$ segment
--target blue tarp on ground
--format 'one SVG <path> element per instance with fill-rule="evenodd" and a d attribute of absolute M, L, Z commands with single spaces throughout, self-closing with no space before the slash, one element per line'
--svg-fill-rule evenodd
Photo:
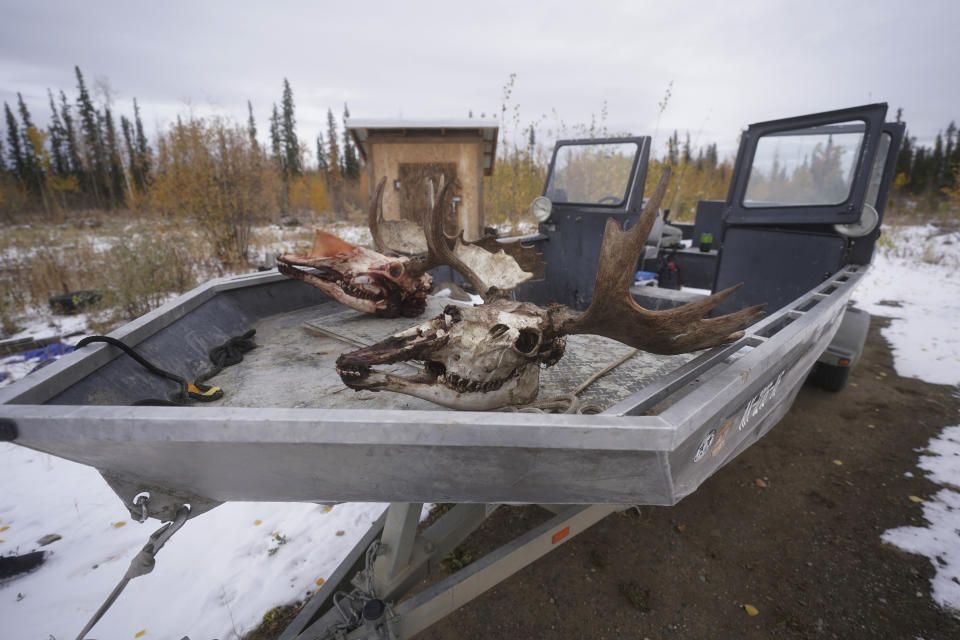
<path fill-rule="evenodd" d="M 31 373 L 53 362 L 62 356 L 74 351 L 74 347 L 58 342 L 44 347 L 21 352 L 4 359 L 9 362 L 28 362 L 36 360 L 37 364 L 31 371 Z"/>

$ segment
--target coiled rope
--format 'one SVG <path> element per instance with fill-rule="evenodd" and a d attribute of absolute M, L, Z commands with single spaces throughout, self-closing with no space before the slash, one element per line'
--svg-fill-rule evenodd
<path fill-rule="evenodd" d="M 632 349 L 631 351 L 591 376 L 571 393 L 556 396 L 524 405 L 509 405 L 496 410 L 504 412 L 533 413 L 578 414 L 597 414 L 605 410 L 603 406 L 596 404 L 585 404 L 578 396 L 593 383 L 631 358 L 640 350 Z"/>

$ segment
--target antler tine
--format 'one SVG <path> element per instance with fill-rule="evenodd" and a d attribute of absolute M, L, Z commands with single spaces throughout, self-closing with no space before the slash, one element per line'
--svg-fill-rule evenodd
<path fill-rule="evenodd" d="M 428 252 L 426 257 L 412 261 L 407 268 L 407 272 L 415 277 L 432 268 L 445 264 L 459 272 L 474 286 L 476 290 L 484 299 L 495 294 L 497 289 L 488 286 L 480 276 L 468 265 L 459 258 L 449 246 L 448 239 L 443 228 L 443 214 L 448 195 L 452 189 L 460 186 L 457 180 L 453 180 L 442 185 L 434 206 L 430 214 L 424 216 L 424 229 L 426 237 Z"/>
<path fill-rule="evenodd" d="M 371 201 L 368 213 L 368 225 L 376 249 L 381 252 L 388 250 L 387 246 L 383 239 L 380 224 L 382 217 L 382 199 L 385 185 L 387 178 L 383 177 L 377 185 L 375 193 Z"/>
<path fill-rule="evenodd" d="M 426 181 L 428 185 L 428 196 L 431 209 L 431 215 L 433 215 L 433 211 L 438 200 L 435 200 L 436 190 L 438 187 L 442 194 L 445 183 L 446 175 L 441 173 L 438 181 L 438 185 L 435 189 L 433 180 L 428 178 Z M 444 237 L 447 241 L 447 247 L 459 237 L 462 239 L 462 231 L 458 233 L 455 231 L 454 235 L 447 234 L 444 228 L 442 209 L 440 211 L 438 225 L 442 232 Z M 451 184 L 457 188 L 461 187 L 458 181 L 454 180 Z M 426 221 L 423 226 L 426 230 Z"/>
<path fill-rule="evenodd" d="M 586 312 L 574 318 L 567 315 L 560 318 L 562 333 L 570 334 L 587 333 L 605 336 L 649 352 L 663 354 L 677 354 L 714 346 L 739 339 L 744 329 L 763 315 L 763 305 L 746 308 L 735 313 L 708 319 L 701 317 L 742 286 L 737 285 L 698 301 L 667 311 L 650 311 L 639 306 L 633 299 L 629 291 L 634 269 L 655 221 L 658 209 L 666 190 L 670 175 L 669 167 L 666 167 L 637 224 L 628 231 L 621 231 L 616 221 L 609 219 L 606 224 L 592 302 Z"/>

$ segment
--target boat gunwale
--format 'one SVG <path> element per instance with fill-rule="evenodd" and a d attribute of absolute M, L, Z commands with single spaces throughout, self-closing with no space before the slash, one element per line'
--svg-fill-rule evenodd
<path fill-rule="evenodd" d="M 161 424 L 174 429 L 151 437 L 168 439 L 180 430 L 175 425 L 229 425 L 230 439 L 244 438 L 244 431 L 257 442 L 305 437 L 304 428 L 310 428 L 311 440 L 336 434 L 335 442 L 454 445 L 467 446 L 502 444 L 506 434 L 512 446 L 634 449 L 640 441 L 646 451 L 671 451 L 698 429 L 707 417 L 753 393 L 766 371 L 794 345 L 805 341 L 841 310 L 867 267 L 851 265 L 749 328 L 741 340 L 710 350 L 596 416 L 457 411 L 220 407 L 215 412 L 205 407 L 142 407 L 99 405 L 49 405 L 26 401 L 41 387 L 57 383 L 57 391 L 42 394 L 50 397 L 119 355 L 119 351 L 104 344 L 92 346 L 90 353 L 73 353 L 27 379 L 0 391 L 0 415 L 24 425 L 35 438 L 38 429 L 61 438 L 70 438 L 66 424 L 92 423 L 106 436 L 107 424 L 116 422 L 117 433 L 109 437 L 129 439 L 131 428 L 142 427 L 138 436 L 150 439 L 153 426 Z M 213 280 L 111 333 L 133 347 L 222 292 L 285 280 L 281 274 L 267 272 Z M 678 382 L 711 373 L 710 380 L 686 393 Z M 657 415 L 637 415 L 666 397 L 671 403 Z M 758 347 L 731 363 L 726 363 L 727 355 L 746 347 Z M 184 433 L 183 438 L 216 441 L 215 434 Z M 793 320 L 769 338 L 762 335 L 786 318 Z M 821 302 L 807 311 L 797 311 L 816 297 Z M 89 429 L 75 437 L 90 437 Z M 456 430 L 455 442 L 451 440 L 451 430 Z"/>

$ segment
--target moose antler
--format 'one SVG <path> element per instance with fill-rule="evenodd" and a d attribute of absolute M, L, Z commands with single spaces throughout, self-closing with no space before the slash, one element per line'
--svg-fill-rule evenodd
<path fill-rule="evenodd" d="M 497 251 L 464 240 L 462 231 L 452 239 L 444 233 L 442 221 L 448 198 L 454 186 L 460 188 L 456 180 L 443 184 L 430 214 L 424 217 L 424 232 L 426 237 L 427 253 L 425 257 L 413 259 L 407 268 L 408 273 L 414 277 L 438 266 L 447 265 L 462 274 L 485 300 L 501 296 L 521 283 L 533 277 L 533 271 L 526 271 L 518 265 L 518 260 L 505 250 L 512 245 L 497 247 Z"/>
<path fill-rule="evenodd" d="M 416 223 L 406 219 L 394 220 L 387 220 L 383 219 L 382 201 L 384 189 L 387 178 L 383 177 L 378 184 L 368 212 L 368 224 L 375 247 L 380 252 L 390 251 L 398 254 L 410 256 L 425 253 L 427 249 L 422 230 Z"/>
<path fill-rule="evenodd" d="M 674 354 L 706 348 L 738 339 L 746 327 L 762 316 L 762 306 L 751 307 L 729 315 L 707 319 L 702 316 L 738 288 L 734 287 L 670 311 L 649 311 L 636 305 L 629 292 L 633 272 L 654 222 L 670 177 L 666 170 L 633 229 L 623 232 L 613 220 L 607 222 L 593 300 L 588 310 L 579 316 L 561 304 L 544 309 L 531 303 L 499 299 L 473 307 L 447 306 L 443 313 L 369 347 L 340 355 L 336 369 L 346 385 L 357 390 L 390 391 L 416 396 L 455 409 L 480 410 L 531 403 L 538 395 L 540 367 L 553 365 L 563 356 L 567 334 L 588 333 L 604 336 L 653 353 Z M 439 225 L 439 211 L 450 188 L 446 185 L 426 226 L 429 255 L 416 263 L 422 271 L 442 263 L 450 264 L 470 279 L 480 291 L 495 291 L 492 279 L 480 280 L 479 270 L 458 256 L 465 246 L 459 236 L 451 249 Z M 375 368 L 379 365 L 415 360 L 424 363 L 422 372 L 405 378 Z"/>
<path fill-rule="evenodd" d="M 751 306 L 734 313 L 712 318 L 702 317 L 741 287 L 741 283 L 697 301 L 670 310 L 654 311 L 644 309 L 635 302 L 629 291 L 635 267 L 654 223 L 669 181 L 670 169 L 666 167 L 652 195 L 643 209 L 639 221 L 628 231 L 622 231 L 614 219 L 607 220 L 599 261 L 593 298 L 587 311 L 575 318 L 564 308 L 558 308 L 561 334 L 592 334 L 601 335 L 649 352 L 661 354 L 678 354 L 734 341 L 743 336 L 743 329 L 757 321 L 763 314 L 764 305 Z"/>

